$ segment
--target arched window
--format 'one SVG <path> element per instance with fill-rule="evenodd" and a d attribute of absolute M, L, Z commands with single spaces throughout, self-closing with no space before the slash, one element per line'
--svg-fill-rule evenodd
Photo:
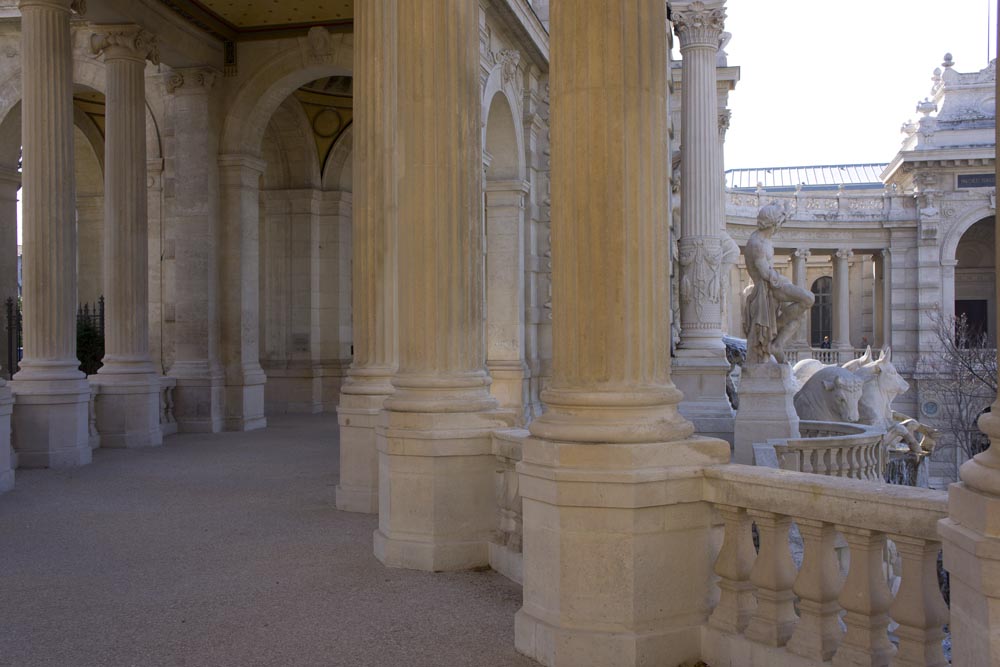
<path fill-rule="evenodd" d="M 820 347 L 825 336 L 832 338 L 832 278 L 824 275 L 813 282 L 812 291 L 815 296 L 815 302 L 811 310 L 811 347 Z"/>

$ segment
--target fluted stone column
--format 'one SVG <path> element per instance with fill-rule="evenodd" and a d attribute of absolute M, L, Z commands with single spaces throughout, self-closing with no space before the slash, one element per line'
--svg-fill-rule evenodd
<path fill-rule="evenodd" d="M 354 143 L 352 249 L 352 319 L 354 354 L 352 366 L 342 387 L 338 416 L 340 427 L 340 480 L 335 494 L 338 510 L 378 513 L 378 457 L 375 428 L 386 397 L 393 393 L 391 379 L 397 367 L 398 341 L 396 326 L 396 233 L 397 200 L 396 105 L 396 0 L 358 3 L 355 13 Z"/>
<path fill-rule="evenodd" d="M 699 500 L 696 466 L 729 461 L 729 445 L 721 440 L 690 437 L 694 428 L 676 410 L 681 397 L 671 380 L 669 262 L 668 64 L 666 6 L 661 0 L 606 0 L 598 5 L 570 0 L 552 0 L 551 60 L 553 365 L 551 383 L 542 396 L 547 411 L 532 423 L 518 469 L 523 505 L 524 605 L 515 618 L 515 642 L 518 650 L 547 665 L 599 665 L 680 664 L 700 658 L 700 634 L 692 629 L 707 621 L 711 566 L 707 559 L 691 557 L 709 550 L 711 509 Z M 593 118 L 620 118 L 594 134 Z"/>
<path fill-rule="evenodd" d="M 972 667 L 980 665 L 1000 665 L 1000 395 L 989 411 L 980 417 L 979 428 L 990 437 L 991 447 L 962 465 L 959 472 L 960 482 L 949 487 L 949 516 L 938 524 L 943 543 L 944 565 L 950 576 L 950 630 L 952 634 L 952 664 L 956 667 Z M 996 260 L 1000 263 L 1000 242 L 995 247 Z M 1000 303 L 1000 280 L 997 284 L 997 303 Z M 997 127 L 997 140 L 1000 144 L 1000 126 Z M 1000 95 L 1000 78 L 995 91 Z M 996 173 L 1000 177 L 1000 164 Z M 1000 312 L 996 316 L 1000 325 Z"/>
<path fill-rule="evenodd" d="M 164 257 L 173 261 L 174 360 L 168 374 L 176 378 L 175 413 L 180 430 L 190 432 L 217 432 L 222 430 L 224 394 L 219 323 L 219 265 L 216 257 L 220 222 L 218 151 L 217 133 L 212 130 L 211 91 L 219 73 L 209 68 L 175 69 L 165 77 L 168 111 L 174 129 L 173 152 L 167 155 L 170 175 L 165 200 L 167 230 Z"/>
<path fill-rule="evenodd" d="M 96 400 L 97 429 L 104 447 L 137 447 L 163 444 L 159 421 L 159 374 L 155 372 L 149 351 L 148 237 L 145 111 L 145 61 L 159 62 L 155 36 L 137 25 L 96 26 L 91 39 L 92 52 L 103 56 L 107 73 L 106 107 L 104 248 L 105 354 L 102 367 L 93 382 L 101 387 Z"/>
<path fill-rule="evenodd" d="M 725 13 L 722 2 L 672 3 L 672 17 L 682 56 L 681 126 L 681 220 L 679 241 L 681 331 L 674 366 L 674 381 L 685 396 L 680 408 L 682 414 L 693 422 L 699 433 L 733 440 L 733 414 L 726 395 L 726 377 L 730 368 L 722 341 L 723 265 L 725 227 L 723 166 L 716 70 L 719 40 L 724 28 Z"/>
<path fill-rule="evenodd" d="M 482 190 L 481 106 L 479 76 L 479 4 L 473 0 L 407 0 L 398 3 L 398 146 L 400 151 L 398 238 L 399 367 L 377 431 L 379 458 L 379 528 L 375 535 L 375 555 L 386 565 L 440 571 L 487 565 L 488 545 L 496 519 L 493 487 L 495 466 L 490 431 L 503 424 L 489 391 L 482 332 L 482 229 L 480 216 Z"/>
<path fill-rule="evenodd" d="M 835 251 L 833 265 L 833 297 L 834 323 L 833 339 L 831 343 L 831 348 L 839 351 L 840 364 L 853 359 L 853 346 L 850 339 L 850 262 L 854 254 L 849 248 L 842 248 Z"/>
<path fill-rule="evenodd" d="M 808 248 L 799 248 L 792 252 L 792 261 L 793 283 L 802 289 L 809 291 L 807 272 L 807 263 L 811 253 Z M 799 359 L 806 358 L 810 349 L 808 321 L 804 321 L 798 330 L 792 348 L 799 352 Z M 807 311 L 803 318 L 809 318 L 809 311 Z"/>
<path fill-rule="evenodd" d="M 70 32 L 71 0 L 21 0 L 22 124 L 24 357 L 12 384 L 18 407 L 14 415 L 15 444 L 21 467 L 69 467 L 91 462 L 88 432 L 88 405 L 91 390 L 76 357 L 77 256 L 72 91 L 72 42 Z"/>
<path fill-rule="evenodd" d="M 876 320 L 875 343 L 877 347 L 883 347 L 892 344 L 892 281 L 891 277 L 892 265 L 892 256 L 889 248 L 884 248 L 875 254 L 876 272 L 875 290 L 876 296 Z"/>
<path fill-rule="evenodd" d="M 229 431 L 247 431 L 266 427 L 264 408 L 264 387 L 266 377 L 259 360 L 259 250 L 260 182 L 267 164 L 251 155 L 220 155 L 219 169 L 222 221 L 220 252 L 221 274 L 220 306 L 222 359 L 225 381 L 225 402 L 224 425 Z"/>

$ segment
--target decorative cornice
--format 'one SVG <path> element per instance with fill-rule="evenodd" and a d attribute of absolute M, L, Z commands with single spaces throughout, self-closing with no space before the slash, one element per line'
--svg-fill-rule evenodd
<path fill-rule="evenodd" d="M 218 71 L 207 67 L 196 67 L 194 68 L 175 69 L 166 74 L 164 78 L 164 83 L 169 94 L 198 93 L 198 92 L 207 93 L 213 86 L 218 75 Z"/>
<path fill-rule="evenodd" d="M 681 49 L 693 46 L 706 46 L 718 50 L 721 36 L 724 30 L 726 15 L 725 9 L 720 7 L 710 8 L 699 0 L 686 5 L 673 6 L 671 15 L 675 31 L 679 37 Z"/>
<path fill-rule="evenodd" d="M 90 39 L 92 52 L 96 55 L 104 55 L 105 59 L 126 58 L 138 60 L 148 60 L 155 65 L 159 65 L 159 54 L 156 36 L 138 25 L 110 25 L 106 26 L 96 25 Z"/>

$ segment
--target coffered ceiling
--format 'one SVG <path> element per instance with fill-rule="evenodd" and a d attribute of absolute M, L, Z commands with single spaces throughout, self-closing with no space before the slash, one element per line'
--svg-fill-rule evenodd
<path fill-rule="evenodd" d="M 272 37 L 296 32 L 315 25 L 322 25 L 333 28 L 349 29 L 353 22 L 354 0 L 160 0 L 199 27 L 224 40 L 235 41 L 260 37 Z"/>

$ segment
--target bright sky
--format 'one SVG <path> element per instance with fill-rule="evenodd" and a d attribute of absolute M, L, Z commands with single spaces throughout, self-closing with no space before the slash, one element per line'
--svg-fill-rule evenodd
<path fill-rule="evenodd" d="M 814 0 L 728 0 L 726 30 L 734 35 L 728 46 L 729 65 L 741 67 L 741 80 L 730 97 L 732 118 L 726 141 L 725 168 L 788 166 L 891 161 L 901 143 L 901 123 L 916 115 L 915 104 L 930 94 L 931 76 L 946 52 L 952 53 L 957 72 L 981 71 L 996 54 L 997 0 L 840 0 L 831 4 Z"/>

